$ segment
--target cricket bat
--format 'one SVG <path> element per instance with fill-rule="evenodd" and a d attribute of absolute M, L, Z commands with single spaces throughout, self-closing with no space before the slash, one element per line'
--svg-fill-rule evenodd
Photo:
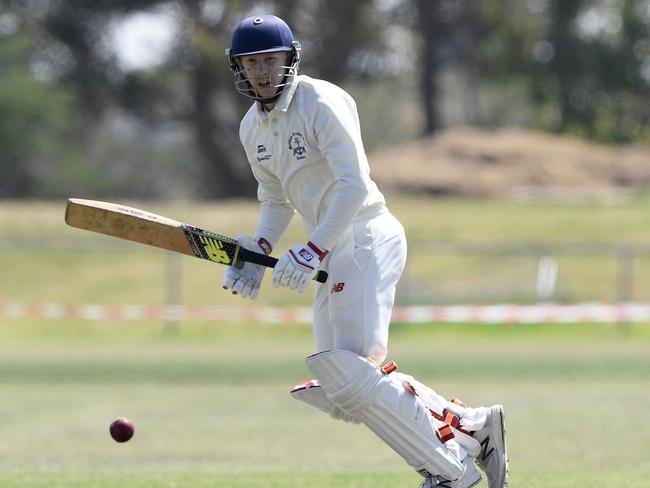
<path fill-rule="evenodd" d="M 277 258 L 242 248 L 235 239 L 189 225 L 166 217 L 123 205 L 113 203 L 84 199 L 68 198 L 64 220 L 70 226 L 157 247 L 226 265 L 238 267 L 248 262 L 273 268 L 277 262 Z M 327 272 L 319 270 L 313 278 L 322 284 L 327 281 Z"/>

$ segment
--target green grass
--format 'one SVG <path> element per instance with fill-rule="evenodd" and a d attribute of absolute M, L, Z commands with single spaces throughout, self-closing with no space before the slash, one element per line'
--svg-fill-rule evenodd
<path fill-rule="evenodd" d="M 290 387 L 310 376 L 302 358 L 313 352 L 308 326 L 263 327 L 237 324 L 186 324 L 174 332 L 162 332 L 157 324 L 98 323 L 80 335 L 81 323 L 14 321 L 0 326 L 0 416 L 0 487 L 238 487 L 242 486 L 313 487 L 416 487 L 420 481 L 393 452 L 362 427 L 336 422 L 288 396 Z M 609 486 L 650 488 L 650 469 L 645 459 L 650 430 L 650 421 L 645 414 L 650 397 L 650 333 L 646 326 L 578 325 L 483 326 L 426 324 L 417 326 L 394 325 L 389 358 L 398 361 L 401 370 L 424 380 L 446 396 L 457 396 L 474 405 L 501 402 L 506 406 L 513 485 L 532 488 Z M 126 445 L 115 444 L 108 435 L 108 423 L 117 416 L 129 416 L 136 424 L 136 437 Z"/>
<path fill-rule="evenodd" d="M 435 238 L 445 241 L 480 241 L 531 242 L 578 242 L 587 241 L 648 243 L 648 234 L 639 224 L 646 221 L 650 201 L 646 198 L 627 200 L 616 203 L 606 203 L 594 201 L 579 204 L 548 200 L 524 202 L 497 200 L 469 200 L 413 198 L 397 198 L 389 201 L 389 205 L 405 226 L 412 238 Z"/>
<path fill-rule="evenodd" d="M 290 397 L 289 388 L 310 376 L 302 358 L 313 352 L 309 326 L 191 322 L 168 328 L 157 322 L 88 322 L 73 320 L 0 320 L 0 487 L 125 487 L 415 488 L 421 479 L 365 428 L 336 422 Z M 648 324 L 565 324 L 559 325 L 393 324 L 388 358 L 446 396 L 457 396 L 471 404 L 505 404 L 512 472 L 511 486 L 528 488 L 612 486 L 626 488 L 650 488 L 650 465 L 646 460 L 650 433 L 650 419 L 645 413 L 650 400 L 650 329 Z M 400 291 L 402 300 L 429 303 L 461 296 L 491 297 L 489 293 L 507 291 L 511 297 L 529 297 L 536 266 L 535 258 L 430 254 L 419 239 L 433 239 L 445 243 L 606 242 L 648 245 L 647 225 L 648 201 L 643 199 L 613 205 L 460 201 L 398 198 L 390 205 L 406 226 L 412 244 L 407 275 Z M 164 303 L 167 253 L 86 233 L 63 225 L 63 202 L 1 203 L 0 210 L 0 300 L 20 300 L 30 303 Z M 234 235 L 252 230 L 257 206 L 251 202 L 132 204 L 175 218 Z M 559 292 L 568 297 L 614 297 L 618 270 L 615 257 L 560 256 Z M 219 290 L 222 267 L 183 257 L 180 281 L 183 304 L 250 304 Z M 117 416 L 129 416 L 136 424 L 136 436 L 126 445 L 111 441 L 107 425 Z M 272 289 L 267 282 L 257 304 L 308 304 L 310 298 Z M 648 257 L 637 257 L 634 279 L 638 300 L 650 300 Z M 282 246 L 304 238 L 297 218 Z"/>
<path fill-rule="evenodd" d="M 552 254 L 560 264 L 555 299 L 561 302 L 590 301 L 650 301 L 650 238 L 646 230 L 650 200 L 642 198 L 607 205 L 596 201 L 579 204 L 544 201 L 531 202 L 463 200 L 389 197 L 390 207 L 405 225 L 409 242 L 409 258 L 397 301 L 402 304 L 475 302 L 530 302 L 535 300 L 535 282 L 539 257 Z M 4 230 L 0 237 L 0 297 L 34 303 L 49 301 L 64 303 L 162 303 L 165 299 L 170 257 L 164 251 L 67 227 L 63 221 L 65 202 L 0 202 L 0 225 Z M 252 232 L 256 223 L 257 203 L 253 201 L 225 202 L 125 202 L 135 206 L 230 235 Z M 177 254 L 179 300 L 185 304 L 240 304 L 239 300 L 219 290 L 223 267 Z M 310 304 L 309 293 L 299 296 L 272 289 L 267 275 L 263 291 L 257 303 L 275 305 Z M 278 252 L 305 238 L 299 218 L 295 218 L 287 234 L 278 247 Z M 638 252 L 630 262 L 633 267 L 628 274 L 621 256 L 624 246 L 636 246 Z"/>
<path fill-rule="evenodd" d="M 648 235 L 641 223 L 646 222 L 650 200 L 647 196 L 610 203 L 594 201 L 576 203 L 548 200 L 536 200 L 525 202 L 504 200 L 435 199 L 394 195 L 388 195 L 388 205 L 406 227 L 410 238 L 433 238 L 445 241 L 457 241 L 556 242 L 587 241 L 648 243 Z M 213 202 L 121 202 L 205 228 L 235 235 L 254 230 L 258 204 L 251 199 Z M 33 231 L 47 238 L 76 239 L 83 235 L 80 231 L 67 228 L 63 222 L 65 200 L 48 202 L 32 201 L 0 201 L 0 224 L 4 230 L 2 240 L 16 235 L 30 238 L 33 245 L 40 239 Z M 289 234 L 293 239 L 303 235 L 298 216 L 290 228 Z"/>

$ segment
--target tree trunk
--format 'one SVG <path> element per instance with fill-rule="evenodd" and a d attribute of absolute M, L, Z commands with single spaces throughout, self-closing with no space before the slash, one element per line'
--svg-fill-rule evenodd
<path fill-rule="evenodd" d="M 424 135 L 431 135 L 440 128 L 440 124 L 436 110 L 436 101 L 438 95 L 436 87 L 436 77 L 437 71 L 436 67 L 435 52 L 436 35 L 435 30 L 436 23 L 434 19 L 434 11 L 437 0 L 416 0 L 416 4 L 418 15 L 417 28 L 421 36 L 422 47 L 421 54 L 421 80 L 420 84 L 421 94 L 421 102 L 424 109 L 425 117 Z"/>
<path fill-rule="evenodd" d="M 213 108 L 213 101 L 215 97 L 216 87 L 207 67 L 199 66 L 193 73 L 192 83 L 194 104 L 194 112 L 191 117 L 194 128 L 199 151 L 202 157 L 201 165 L 202 184 L 199 190 L 202 196 L 209 198 L 225 198 L 247 196 L 255 196 L 255 189 L 254 178 L 250 171 L 237 171 L 237 165 L 248 165 L 242 158 L 238 159 L 235 155 L 240 151 L 243 155 L 243 150 L 235 145 L 240 146 L 239 138 L 232 134 L 232 129 L 227 127 L 225 123 L 216 117 Z"/>

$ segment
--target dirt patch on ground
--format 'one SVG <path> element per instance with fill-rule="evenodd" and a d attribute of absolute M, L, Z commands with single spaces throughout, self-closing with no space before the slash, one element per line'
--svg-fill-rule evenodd
<path fill-rule="evenodd" d="M 650 190 L 650 146 L 610 146 L 591 143 L 578 139 L 516 129 L 493 131 L 482 131 L 471 129 L 456 129 L 443 132 L 434 137 L 394 147 L 369 155 L 372 174 L 382 189 L 418 193 L 483 197 L 535 195 L 584 196 L 630 193 Z"/>

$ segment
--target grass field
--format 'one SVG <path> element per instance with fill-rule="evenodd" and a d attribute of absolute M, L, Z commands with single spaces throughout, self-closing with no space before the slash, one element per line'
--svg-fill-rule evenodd
<path fill-rule="evenodd" d="M 554 255 L 560 265 L 554 299 L 560 301 L 650 301 L 650 237 L 647 231 L 650 200 L 643 198 L 611 204 L 593 202 L 570 204 L 549 201 L 539 202 L 440 200 L 401 197 L 390 199 L 391 208 L 404 224 L 409 242 L 409 261 L 397 298 L 400 304 L 430 304 L 434 303 L 534 301 L 537 266 L 541 255 Z M 0 267 L 3 271 L 0 296 L 31 303 L 159 303 L 165 300 L 167 272 L 177 266 L 178 302 L 193 305 L 232 303 L 230 296 L 217 291 L 224 268 L 186 257 L 178 257 L 177 265 L 170 265 L 170 256 L 160 250 L 67 227 L 63 222 L 64 201 L 58 202 L 0 202 Z M 195 202 L 156 203 L 152 202 L 126 202 L 138 207 L 226 234 L 235 235 L 254 231 L 257 203 L 249 201 L 199 203 Z M 257 303 L 266 305 L 309 304 L 309 294 L 298 296 L 272 289 L 266 275 L 267 284 Z M 283 250 L 304 239 L 300 218 L 295 218 L 287 235 L 277 248 Z M 467 253 L 457 249 L 461 245 L 493 250 Z M 631 257 L 628 270 L 623 260 L 626 251 Z M 60 286 L 65 276 L 68 286 Z"/>
<path fill-rule="evenodd" d="M 391 451 L 362 427 L 336 422 L 290 397 L 289 388 L 310 376 L 302 358 L 313 352 L 309 326 L 185 322 L 171 331 L 159 323 L 0 319 L 0 487 L 150 487 L 415 488 L 421 480 Z M 650 400 L 650 327 L 646 324 L 608 325 L 393 325 L 389 358 L 446 396 L 456 396 L 472 404 L 503 403 L 506 408 L 513 488 L 595 487 L 650 488 L 650 419 L 646 414 Z M 102 240 L 78 241 L 79 246 L 91 245 L 83 252 L 65 247 L 80 234 L 62 225 L 62 204 L 22 204 L 0 203 L 1 241 L 13 245 L 0 252 L 0 300 L 118 303 L 160 303 L 165 254 L 152 251 L 101 250 Z M 462 202 L 397 201 L 394 207 L 411 236 L 445 235 L 454 240 L 611 241 L 647 244 L 647 201 L 612 206 Z M 152 210 L 236 235 L 255 213 L 253 204 L 204 205 L 186 204 L 147 206 Z M 222 269 L 188 258 L 183 267 L 183 291 L 185 303 L 241 303 L 218 292 Z M 114 443 L 107 432 L 110 421 L 124 415 L 136 422 L 136 435 L 127 445 Z M 309 298 L 270 292 L 260 303 L 305 303 Z M 647 290 L 646 270 L 640 270 L 639 285 Z M 302 238 L 295 224 L 287 241 Z M 576 286 L 593 279 L 589 274 L 573 280 Z M 47 240 L 50 251 L 41 253 L 38 240 Z M 33 243 L 16 250 L 14 243 Z"/>
<path fill-rule="evenodd" d="M 161 333 L 159 324 L 99 324 L 79 335 L 84 324 L 15 322 L 1 326 L 0 361 L 0 487 L 379 487 L 404 488 L 418 486 L 419 479 L 394 454 L 362 427 L 336 422 L 289 397 L 289 387 L 309 377 L 301 358 L 312 352 L 308 326 L 267 327 L 197 324 L 186 325 L 173 334 Z M 645 413 L 650 402 L 650 333 L 645 326 L 622 327 L 601 325 L 561 326 L 448 326 L 430 324 L 419 326 L 394 325 L 390 357 L 398 361 L 401 370 L 415 375 L 448 396 L 457 396 L 471 403 L 504 402 L 507 414 L 513 486 L 534 488 L 611 486 L 622 487 L 650 487 L 650 465 L 647 461 L 650 423 Z M 116 444 L 108 435 L 108 423 L 117 416 L 129 416 L 136 424 L 136 435 L 127 445 Z"/>

